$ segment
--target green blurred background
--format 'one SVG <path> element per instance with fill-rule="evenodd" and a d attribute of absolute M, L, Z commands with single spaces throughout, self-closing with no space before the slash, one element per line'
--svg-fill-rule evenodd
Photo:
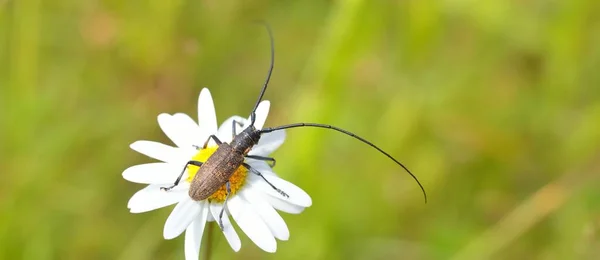
<path fill-rule="evenodd" d="M 202 87 L 210 87 L 220 121 L 234 114 L 248 116 L 265 76 L 269 61 L 268 38 L 263 28 L 251 22 L 259 18 L 271 23 L 276 38 L 276 69 L 265 98 L 272 101 L 268 127 L 294 122 L 321 122 L 343 127 L 371 140 L 401 160 L 422 180 L 430 199 L 425 205 L 417 185 L 397 165 L 363 144 L 341 134 L 317 129 L 288 130 L 288 140 L 275 154 L 278 174 L 307 190 L 315 203 L 301 215 L 283 214 L 292 234 L 289 241 L 278 243 L 277 254 L 264 253 L 242 234 L 242 251 L 234 254 L 219 232 L 215 232 L 215 259 L 600 259 L 600 1 L 590 0 L 550 1 L 415 1 L 200 1 L 150 1 L 0 0 L 0 259 L 183 259 L 183 236 L 171 241 L 162 240 L 162 228 L 171 208 L 131 215 L 126 207 L 129 197 L 144 186 L 123 180 L 120 173 L 129 166 L 152 161 L 127 147 L 137 139 L 168 141 L 157 126 L 156 117 L 161 112 L 196 114 L 197 96 Z"/>

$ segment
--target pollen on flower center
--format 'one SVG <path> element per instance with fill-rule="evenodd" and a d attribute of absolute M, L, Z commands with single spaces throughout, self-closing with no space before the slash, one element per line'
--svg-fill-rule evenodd
<path fill-rule="evenodd" d="M 247 168 L 240 166 L 229 179 L 231 191 L 232 195 L 236 194 L 243 186 L 245 182 L 247 174 Z M 202 162 L 206 162 L 209 157 L 218 149 L 217 145 L 212 147 L 208 147 L 204 149 L 200 149 L 197 154 L 192 157 L 192 160 Z M 207 198 L 209 201 L 224 202 L 226 195 L 226 186 L 222 185 L 217 191 Z M 192 165 L 188 165 L 187 167 L 189 175 L 186 181 L 191 183 L 198 171 L 200 167 Z"/>

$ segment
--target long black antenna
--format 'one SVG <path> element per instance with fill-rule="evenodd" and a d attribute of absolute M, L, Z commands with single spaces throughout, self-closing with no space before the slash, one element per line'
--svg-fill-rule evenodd
<path fill-rule="evenodd" d="M 296 124 L 291 124 L 268 128 L 264 128 L 258 132 L 262 133 L 261 134 L 290 128 L 303 127 L 313 127 L 331 129 L 345 134 L 355 138 L 370 146 L 374 148 L 385 155 L 390 159 L 397 163 L 400 166 L 415 180 L 421 189 L 425 199 L 425 203 L 427 203 L 427 195 L 424 188 L 418 179 L 410 170 L 397 160 L 389 154 L 378 147 L 372 143 L 363 138 L 356 135 L 346 130 L 333 126 L 324 124 L 308 123 L 294 123 Z"/>
<path fill-rule="evenodd" d="M 253 126 L 255 122 L 256 116 L 255 112 L 264 95 L 265 92 L 271 77 L 274 66 L 274 57 L 275 53 L 274 44 L 274 39 L 272 31 L 268 23 L 267 23 L 263 21 L 258 21 L 264 25 L 268 33 L 270 41 L 270 47 L 271 57 L 269 70 L 264 83 L 263 88 L 262 88 L 257 101 L 252 111 L 251 116 L 251 125 Z"/>

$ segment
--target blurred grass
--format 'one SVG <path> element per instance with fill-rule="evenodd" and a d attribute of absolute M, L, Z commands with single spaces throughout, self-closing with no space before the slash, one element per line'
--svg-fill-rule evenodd
<path fill-rule="evenodd" d="M 277 173 L 304 188 L 313 198 L 315 204 L 300 215 L 284 215 L 291 232 L 290 241 L 280 243 L 277 254 L 264 253 L 244 237 L 242 251 L 234 254 L 219 234 L 214 259 L 509 259 L 597 259 L 600 255 L 600 193 L 599 188 L 600 100 L 600 2 L 589 0 L 557 1 L 256 1 L 252 3 L 204 1 L 82 1 L 0 0 L 0 208 L 0 259 L 183 259 L 183 237 L 170 241 L 162 240 L 162 227 L 170 209 L 134 215 L 125 208 L 129 197 L 142 186 L 123 181 L 121 171 L 130 165 L 151 161 L 127 148 L 130 143 L 139 139 L 167 141 L 155 121 L 160 112 L 196 114 L 197 94 L 202 87 L 210 87 L 220 120 L 233 114 L 248 115 L 268 67 L 268 39 L 263 29 L 250 22 L 260 18 L 272 23 L 276 40 L 276 72 L 266 96 L 273 104 L 267 126 L 299 122 L 331 123 L 364 136 L 400 159 L 422 180 L 431 201 L 424 206 L 417 185 L 398 167 L 364 145 L 339 134 L 315 129 L 289 130 L 287 143 L 274 154 L 278 159 Z"/>

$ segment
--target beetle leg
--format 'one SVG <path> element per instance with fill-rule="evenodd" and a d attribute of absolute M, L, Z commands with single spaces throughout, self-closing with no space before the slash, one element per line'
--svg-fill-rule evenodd
<path fill-rule="evenodd" d="M 233 120 L 232 123 L 232 139 L 237 135 L 236 126 L 237 125 L 241 127 L 244 125 L 242 123 L 235 120 Z"/>
<path fill-rule="evenodd" d="M 194 165 L 199 167 L 204 163 L 197 161 L 188 161 L 185 165 L 181 173 L 178 177 L 173 185 L 169 187 L 161 187 L 160 189 L 164 191 L 168 191 L 172 189 L 179 184 L 180 181 L 188 165 Z"/>
<path fill-rule="evenodd" d="M 245 157 L 247 158 L 270 162 L 269 165 L 271 168 L 275 167 L 276 163 L 276 161 L 275 159 L 271 157 L 267 157 L 254 155 L 246 155 Z"/>
<path fill-rule="evenodd" d="M 258 171 L 250 166 L 249 164 L 245 163 L 243 163 L 244 168 L 245 167 L 253 173 L 259 176 L 260 177 L 275 190 L 284 197 L 289 198 L 289 195 L 280 189 L 275 186 L 266 179 L 263 175 L 263 174 Z"/>
<path fill-rule="evenodd" d="M 226 182 L 226 195 L 224 203 L 219 214 L 219 225 L 222 231 L 223 229 L 224 231 L 224 226 L 222 222 L 223 214 L 226 207 L 229 196 L 231 193 L 230 181 Z"/>
<path fill-rule="evenodd" d="M 206 149 L 207 145 L 211 138 L 215 141 L 217 145 L 221 145 L 222 142 L 214 135 L 210 135 L 204 144 L 202 148 L 205 149 Z"/>

